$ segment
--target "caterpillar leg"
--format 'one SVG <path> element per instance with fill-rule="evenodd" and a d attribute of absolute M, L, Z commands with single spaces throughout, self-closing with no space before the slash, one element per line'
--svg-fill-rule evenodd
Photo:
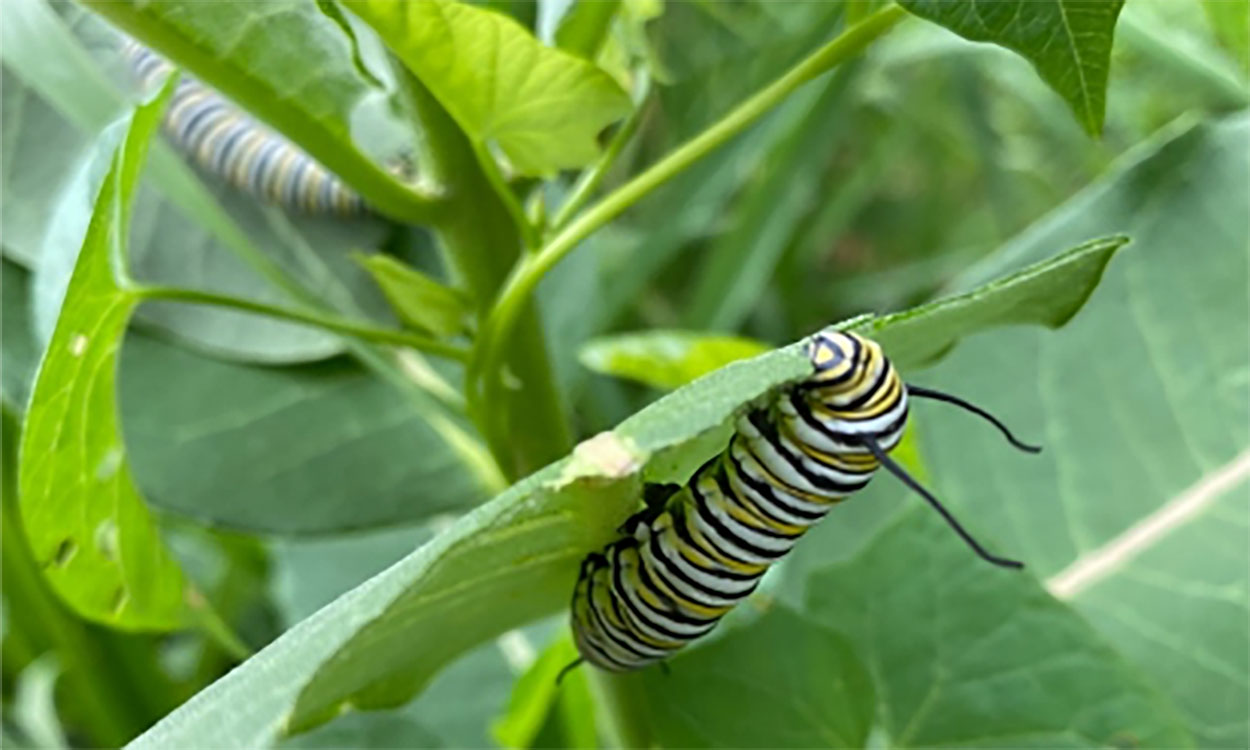
<path fill-rule="evenodd" d="M 861 442 L 877 460 L 885 468 L 911 489 L 922 496 L 946 521 L 957 534 L 983 559 L 997 566 L 1019 569 L 1024 567 L 1022 562 L 996 556 L 985 550 L 962 526 L 934 495 L 925 488 L 887 454 L 874 439 L 865 436 L 860 438 Z"/>

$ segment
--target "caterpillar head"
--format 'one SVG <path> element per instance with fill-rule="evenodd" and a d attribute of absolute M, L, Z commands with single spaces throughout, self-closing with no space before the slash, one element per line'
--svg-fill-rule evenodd
<path fill-rule="evenodd" d="M 875 342 L 852 332 L 827 329 L 812 336 L 807 347 L 807 353 L 815 371 L 805 384 L 809 390 L 817 390 L 826 398 L 854 394 L 871 386 L 883 367 L 891 367 L 879 345 Z"/>

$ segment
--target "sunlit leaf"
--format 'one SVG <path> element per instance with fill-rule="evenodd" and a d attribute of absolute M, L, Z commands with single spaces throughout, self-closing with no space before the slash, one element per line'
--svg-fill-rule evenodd
<path fill-rule="evenodd" d="M 65 306 L 40 366 L 23 431 L 19 469 L 19 502 L 32 550 L 58 594 L 82 616 L 129 629 L 172 629 L 184 624 L 183 583 L 180 568 L 161 543 L 155 523 L 135 489 L 117 421 L 116 388 L 117 357 L 123 334 L 139 297 L 117 285 L 112 265 L 124 256 L 120 247 L 129 216 L 129 207 L 147 145 L 160 120 L 164 98 L 137 108 L 124 143 L 103 186 L 67 292 Z"/>
<path fill-rule="evenodd" d="M 620 334 L 597 338 L 586 343 L 578 355 L 583 365 L 596 372 L 634 380 L 656 388 L 669 389 L 679 387 L 729 363 L 761 354 L 770 347 L 766 344 L 746 338 L 689 331 L 652 330 L 633 334 Z"/>
<path fill-rule="evenodd" d="M 464 293 L 444 285 L 428 276 L 390 256 L 379 254 L 366 255 L 360 253 L 354 257 L 371 275 L 386 296 L 398 317 L 408 326 L 442 336 L 452 336 L 466 332 L 473 309 L 471 301 Z"/>
<path fill-rule="evenodd" d="M 560 50 L 545 47 L 525 29 L 506 16 L 452 0 L 432 0 L 416 3 L 399 0 L 363 0 L 347 3 L 350 9 L 370 24 L 468 134 L 483 142 L 495 142 L 514 168 L 523 174 L 540 175 L 591 163 L 600 151 L 595 139 L 600 131 L 629 112 L 630 99 L 606 73 L 584 60 Z"/>

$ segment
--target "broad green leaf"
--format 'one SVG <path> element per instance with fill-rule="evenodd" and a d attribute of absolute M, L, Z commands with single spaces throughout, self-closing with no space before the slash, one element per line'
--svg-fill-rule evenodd
<path fill-rule="evenodd" d="M 1245 541 L 1250 529 L 1246 502 L 1250 461 L 1244 451 L 1233 468 L 1235 476 L 1220 487 L 1201 488 L 1202 494 L 1181 498 L 1175 509 L 1187 511 L 1183 524 L 1173 521 L 1155 543 L 1142 549 L 1139 555 L 1120 554 L 1127 563 L 1113 573 L 1079 585 L 1077 591 L 1062 590 L 1076 608 L 1122 652 L 1132 658 L 1172 695 L 1188 726 L 1202 747 L 1239 747 L 1247 739 L 1247 644 L 1250 640 L 1247 624 L 1247 577 L 1250 561 Z"/>
<path fill-rule="evenodd" d="M 1085 2 L 1081 0 L 1006 0 L 998 2 L 977 2 L 973 0 L 900 0 L 900 5 L 917 15 L 939 24 L 972 41 L 991 42 L 1015 51 L 1030 61 L 1044 80 L 1068 103 L 1087 132 L 1097 135 L 1103 126 L 1108 75 L 1114 30 L 1124 0 Z"/>
<path fill-rule="evenodd" d="M 129 219 L 129 205 L 147 145 L 160 120 L 164 98 L 137 108 L 123 145 L 104 184 L 66 295 L 66 304 L 39 368 L 22 436 L 19 470 L 19 503 L 32 550 L 56 592 L 81 616 L 127 629 L 172 629 L 184 624 L 183 581 L 179 567 L 162 544 L 152 517 L 135 489 L 117 421 L 115 382 L 120 342 L 138 298 L 116 284 L 112 265 L 125 257 L 120 244 Z"/>
<path fill-rule="evenodd" d="M 582 364 L 593 371 L 637 381 L 656 388 L 666 390 L 676 388 L 732 362 L 761 354 L 769 348 L 768 344 L 741 337 L 675 330 L 652 330 L 633 334 L 618 334 L 597 338 L 586 343 L 578 355 Z"/>
<path fill-rule="evenodd" d="M 217 526 L 286 534 L 327 533 L 417 521 L 440 514 L 461 512 L 489 498 L 498 486 L 493 478 L 474 474 L 468 427 L 435 411 L 421 411 L 396 388 L 345 360 L 282 368 L 250 366 L 205 357 L 134 332 L 126 339 L 119 384 L 124 433 L 136 481 L 153 507 Z"/>
<path fill-rule="evenodd" d="M 3 234 L 0 238 L 6 256 L 30 268 L 38 256 L 54 203 L 54 199 L 69 176 L 85 143 L 83 135 L 55 111 L 33 90 L 25 86 L 4 66 L 3 71 L 2 94 L 3 160 L 0 164 L 5 199 L 0 206 Z"/>
<path fill-rule="evenodd" d="M 136 747 L 165 747 L 193 742 L 218 745 L 266 745 L 282 731 L 300 730 L 326 720 L 346 704 L 366 709 L 393 706 L 410 698 L 453 656 L 484 640 L 565 606 L 579 559 L 614 536 L 615 528 L 637 505 L 643 475 L 686 476 L 722 445 L 710 444 L 740 407 L 781 385 L 806 377 L 811 370 L 800 343 L 729 365 L 671 393 L 609 432 L 583 442 L 570 456 L 526 478 L 490 502 L 463 517 L 428 544 L 297 625 L 242 666 L 205 690 L 132 744 Z M 1014 292 L 1020 309 L 1047 323 L 1068 318 L 1086 295 L 1058 295 L 1033 272 L 1026 271 L 987 292 L 933 307 L 930 337 L 946 343 L 996 321 L 974 313 L 978 303 L 995 307 Z M 1084 290 L 1119 242 L 1075 250 L 1044 266 Z M 1086 277 L 1065 276 L 1072 262 L 1085 267 Z M 921 315 L 907 319 L 910 326 L 922 326 Z M 1040 301 L 1053 298 L 1053 309 Z"/>
<path fill-rule="evenodd" d="M 872 676 L 844 639 L 827 626 L 805 618 L 787 608 L 774 609 L 748 627 L 731 632 L 711 644 L 684 652 L 672 660 L 670 675 L 654 669 L 625 678 L 642 683 L 647 720 L 662 747 L 729 747 L 760 748 L 863 747 L 873 723 L 874 691 Z"/>
<path fill-rule="evenodd" d="M 544 47 L 531 33 L 506 16 L 450 0 L 411 3 L 400 0 L 360 0 L 347 6 L 375 29 L 394 52 L 475 141 L 496 143 L 514 169 L 525 175 L 545 175 L 561 169 L 583 166 L 595 160 L 600 150 L 595 139 L 603 128 L 627 114 L 631 107 L 629 98 L 606 73 L 584 60 L 561 50 Z"/>
<path fill-rule="evenodd" d="M 1177 702 L 1202 746 L 1244 745 L 1249 737 L 1247 669 L 1238 656 L 1250 638 L 1246 615 L 1250 586 L 1240 535 L 1216 532 L 1214 526 L 1241 523 L 1226 501 L 1171 519 L 1149 543 L 1121 556 L 1121 564 L 1072 587 L 1073 576 L 1152 519 L 1165 520 L 1193 490 L 1229 470 L 1246 475 L 1244 456 L 1250 441 L 1250 300 L 1244 280 L 1250 267 L 1250 229 L 1242 219 L 1250 197 L 1250 119 L 1243 115 L 1217 123 L 1170 130 L 1024 234 L 982 269 L 967 276 L 966 284 L 1037 258 L 1051 243 L 1113 228 L 1131 233 L 1137 240 L 1110 269 L 1097 295 L 1060 338 L 1041 338 L 1030 332 L 988 334 L 968 341 L 962 351 L 925 376 L 925 383 L 971 395 L 1044 440 L 1048 448 L 1040 458 L 1004 456 L 996 438 L 962 419 L 920 433 L 936 485 L 1000 538 L 1002 546 L 1028 561 L 1114 640 L 1133 628 L 1138 634 L 1124 646 Z M 1195 562 L 1170 574 L 1156 571 L 1185 555 Z M 997 455 L 993 462 L 966 460 L 968 455 Z M 1230 669 L 1212 668 L 1212 653 Z M 1127 620 L 1107 614 L 1133 611 Z"/>
<path fill-rule="evenodd" d="M 355 254 L 355 260 L 370 273 L 387 298 L 396 314 L 406 325 L 444 337 L 458 335 L 466 332 L 470 323 L 473 307 L 471 300 L 461 291 L 448 287 L 417 270 L 392 257 L 379 254 Z"/>
<path fill-rule="evenodd" d="M 87 4 L 120 28 L 167 57 L 293 141 L 362 194 L 370 205 L 395 218 L 418 221 L 428 216 L 428 199 L 398 181 L 376 158 L 392 158 L 395 154 L 369 154 L 364 143 L 393 144 L 396 124 L 391 118 L 383 92 L 356 67 L 351 39 L 333 19 L 325 15 L 315 3 L 286 0 L 257 3 L 205 3 L 192 0 L 156 3 L 104 0 Z M 381 124 L 390 124 L 389 136 L 386 131 L 357 132 Z"/>
<path fill-rule="evenodd" d="M 852 561 L 817 572 L 808 581 L 808 613 L 846 636 L 876 680 L 877 715 L 888 747 L 1089 747 L 1185 747 L 1192 742 L 1182 721 L 1165 696 L 1079 616 L 1052 598 L 1029 574 L 993 567 L 978 560 L 934 512 L 918 506 L 907 511 Z"/>
<path fill-rule="evenodd" d="M 517 678 L 504 713 L 492 722 L 490 734 L 498 745 L 505 748 L 558 747 L 584 748 L 597 746 L 594 706 L 585 670 L 563 671 L 579 657 L 571 636 L 563 635 L 548 646 L 524 674 Z"/>

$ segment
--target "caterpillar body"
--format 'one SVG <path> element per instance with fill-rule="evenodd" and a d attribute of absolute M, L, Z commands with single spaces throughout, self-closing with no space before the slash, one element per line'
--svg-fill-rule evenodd
<path fill-rule="evenodd" d="M 644 495 L 645 507 L 621 526 L 622 537 L 584 558 L 572 596 L 571 623 L 580 658 L 566 669 L 585 661 L 609 671 L 630 671 L 658 662 L 711 630 L 727 612 L 753 591 L 767 568 L 786 554 L 804 532 L 820 521 L 831 508 L 865 486 L 882 466 L 924 497 L 983 559 L 1004 567 L 1022 568 L 1021 563 L 989 555 L 936 499 L 888 456 L 901 439 L 909 416 L 909 397 L 930 398 L 956 404 L 994 423 L 1014 446 L 1033 453 L 1041 449 L 1017 441 L 1003 424 L 982 409 L 948 394 L 905 384 L 877 342 L 849 332 L 827 329 L 810 338 L 806 348 L 815 373 L 776 396 L 771 403 L 741 415 L 726 449 L 701 466 L 685 485 L 648 485 Z"/>
<path fill-rule="evenodd" d="M 348 216 L 365 212 L 364 200 L 340 179 L 302 150 L 246 114 L 218 93 L 189 76 L 183 74 L 172 97 L 163 123 L 166 133 L 176 146 L 206 170 L 225 179 L 237 188 L 290 209 L 310 213 L 326 213 Z M 173 70 L 173 66 L 163 58 L 133 40 L 126 40 L 122 51 L 142 85 L 153 86 Z"/>

